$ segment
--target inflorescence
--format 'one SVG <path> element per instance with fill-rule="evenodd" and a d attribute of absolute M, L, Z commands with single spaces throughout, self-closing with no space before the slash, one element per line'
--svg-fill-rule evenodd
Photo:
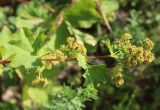
<path fill-rule="evenodd" d="M 78 54 L 79 53 L 83 55 L 86 55 L 86 51 L 87 53 L 85 46 L 76 41 L 73 37 L 68 37 L 67 39 L 67 43 L 66 45 L 62 45 L 61 44 L 60 49 L 56 49 L 50 52 L 51 53 L 44 56 L 42 57 L 49 57 L 57 59 L 58 64 L 60 62 L 64 62 L 66 58 L 71 58 L 77 56 Z M 32 85 L 35 86 L 45 87 L 48 83 L 48 82 L 47 78 L 43 78 L 42 76 L 42 72 L 45 68 L 47 69 L 51 69 L 52 67 L 52 62 L 46 61 L 45 60 L 44 65 L 45 66 L 38 68 L 37 74 L 38 72 L 38 75 L 36 79 L 32 81 Z"/>
<path fill-rule="evenodd" d="M 126 33 L 112 43 L 107 39 L 102 42 L 110 49 L 111 54 L 110 56 L 116 59 L 118 63 L 116 65 L 113 69 L 112 67 L 112 79 L 118 87 L 122 86 L 124 82 L 122 73 L 124 67 L 129 67 L 138 65 L 143 64 L 151 63 L 154 59 L 154 54 L 151 52 L 153 48 L 154 44 L 149 38 L 146 38 L 142 41 L 141 41 L 139 45 L 137 45 L 133 44 L 131 40 L 132 40 L 133 37 L 130 34 Z M 66 45 L 62 45 L 61 44 L 60 49 L 56 49 L 52 51 L 51 52 L 51 53 L 46 55 L 46 57 L 51 57 L 57 59 L 58 62 L 63 62 L 68 58 L 72 58 L 78 55 L 79 53 L 85 56 L 86 56 L 87 51 L 84 45 L 83 45 L 78 42 L 72 37 L 69 37 L 68 36 Z M 39 86 L 44 87 L 48 84 L 48 80 L 45 78 L 43 78 L 41 74 L 44 69 L 44 67 L 45 65 L 45 68 L 52 68 L 52 62 L 44 62 L 44 65 L 41 70 L 41 71 L 38 72 L 39 76 L 31 83 L 35 86 Z"/>
<path fill-rule="evenodd" d="M 116 40 L 111 44 L 108 39 L 105 41 L 103 42 L 108 46 L 109 43 L 111 45 L 109 45 L 110 47 L 112 52 L 110 53 L 115 53 L 110 56 L 113 57 L 117 60 L 118 64 L 113 68 L 112 74 L 113 72 L 114 74 L 112 78 L 115 83 L 118 87 L 122 85 L 123 85 L 124 81 L 122 75 L 123 67 L 129 67 L 136 66 L 138 65 L 151 63 L 154 59 L 154 54 L 152 52 L 153 46 L 154 48 L 154 43 L 148 38 L 146 38 L 142 41 L 141 41 L 139 45 L 137 45 L 133 44 L 131 40 L 132 40 L 133 36 L 125 32 L 120 38 Z"/>
<path fill-rule="evenodd" d="M 150 51 L 152 50 L 154 45 L 152 41 L 148 38 L 145 38 L 142 42 L 140 46 L 135 45 L 131 43 L 132 36 L 130 34 L 126 33 L 124 34 L 123 34 L 121 38 L 116 40 L 114 44 L 115 45 L 119 48 L 116 49 L 120 49 L 117 51 L 122 51 L 120 52 L 124 55 L 123 56 L 121 60 L 122 61 L 124 66 L 135 66 L 140 64 L 144 64 L 151 63 L 154 59 L 154 54 Z"/>

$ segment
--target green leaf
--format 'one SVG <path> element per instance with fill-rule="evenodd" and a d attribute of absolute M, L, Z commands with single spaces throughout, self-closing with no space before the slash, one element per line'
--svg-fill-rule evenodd
<path fill-rule="evenodd" d="M 76 3 L 75 3 L 66 9 L 65 10 L 65 20 L 69 21 L 74 27 L 79 28 L 89 28 L 95 23 L 99 20 L 99 17 L 100 19 L 98 12 L 97 14 L 96 7 L 94 1 L 95 0 L 77 0 Z"/>
<path fill-rule="evenodd" d="M 48 53 L 48 51 L 56 49 L 55 48 L 55 43 L 56 45 L 55 39 L 56 41 L 56 35 L 53 35 L 49 41 L 45 43 L 47 44 L 43 45 L 43 46 L 38 52 L 38 56 L 44 55 L 44 54 Z"/>
<path fill-rule="evenodd" d="M 7 23 L 7 16 L 5 12 L 5 8 L 1 7 L 0 8 L 0 28 L 4 27 L 2 26 Z"/>
<path fill-rule="evenodd" d="M 27 69 L 27 67 L 31 67 L 31 64 L 36 61 L 36 57 L 31 55 L 31 54 L 23 49 L 20 48 L 14 45 L 8 44 L 3 45 L 5 48 L 5 53 L 2 57 L 3 60 L 7 60 L 5 59 L 11 60 L 10 66 L 11 65 L 13 67 L 18 67 L 24 65 Z"/>
<path fill-rule="evenodd" d="M 1 31 L 0 34 L 0 44 L 2 45 L 14 39 L 12 38 L 14 37 L 9 37 L 13 35 L 12 34 L 8 27 L 4 26 Z"/>
<path fill-rule="evenodd" d="M 67 25 L 68 30 L 71 35 L 75 36 L 78 41 L 81 41 L 81 43 L 85 43 L 84 42 L 88 44 L 88 45 L 95 46 L 97 42 L 95 38 L 91 35 L 87 33 L 82 32 L 75 28 L 68 22 L 67 21 L 65 22 Z"/>
<path fill-rule="evenodd" d="M 28 91 L 28 96 L 36 103 L 41 105 L 46 104 L 48 100 L 48 96 L 46 92 L 46 91 L 41 88 L 37 89 L 39 88 L 29 88 Z"/>
<path fill-rule="evenodd" d="M 44 30 L 42 28 L 38 28 L 35 32 L 33 32 L 27 28 L 23 28 L 23 30 L 25 34 L 25 35 L 29 41 L 32 46 L 33 50 L 32 54 L 33 52 L 33 54 L 37 54 L 42 47 L 46 45 L 47 41 L 49 40 L 47 36 L 44 34 Z"/>
<path fill-rule="evenodd" d="M 23 29 L 21 29 L 18 31 L 14 33 L 11 33 L 9 29 L 7 28 L 9 27 L 4 27 L 0 33 L 0 45 L 2 45 L 2 46 L 7 43 L 15 45 L 30 52 L 34 51 L 33 50 L 33 49 L 27 37 L 26 37 Z"/>
<path fill-rule="evenodd" d="M 26 3 L 27 2 L 20 4 L 20 5 L 17 10 L 17 15 L 22 17 L 25 18 L 45 18 L 50 17 L 51 14 L 48 9 L 44 8 L 39 0 L 33 0 L 33 1 Z"/>
<path fill-rule="evenodd" d="M 109 71 L 107 70 L 106 65 L 91 65 L 93 66 L 89 66 L 87 71 L 86 71 L 84 75 L 83 75 L 86 80 L 85 81 L 85 85 L 92 84 L 96 86 L 98 86 L 98 84 L 105 83 L 109 80 L 108 79 L 107 73 L 109 76 Z"/>
<path fill-rule="evenodd" d="M 11 23 L 12 23 L 18 28 L 24 28 L 22 27 L 30 28 L 31 29 L 44 21 L 43 19 L 39 18 L 26 19 L 19 17 L 13 18 L 15 17 L 12 17 L 9 19 Z"/>
<path fill-rule="evenodd" d="M 68 21 L 64 21 L 58 29 L 55 36 L 53 36 L 57 38 L 52 38 L 53 40 L 51 41 L 54 41 L 49 43 L 56 45 L 53 47 L 58 48 L 59 48 L 61 44 L 64 44 L 65 43 L 65 39 L 67 39 L 67 37 L 72 36 L 76 37 L 77 40 L 81 43 L 85 43 L 89 45 L 90 46 L 95 48 L 94 46 L 96 45 L 97 41 L 92 35 L 82 32 L 72 26 Z"/>
<path fill-rule="evenodd" d="M 32 46 L 30 42 L 25 34 L 25 32 L 23 28 L 21 28 L 20 31 L 15 33 L 14 36 L 15 37 L 16 37 L 19 42 L 16 44 L 15 45 L 23 49 L 24 49 L 29 52 L 32 52 L 33 50 Z M 11 37 L 11 36 L 10 35 L 10 37 Z"/>
<path fill-rule="evenodd" d="M 87 64 L 85 56 L 79 53 L 77 56 L 77 60 L 79 65 L 80 66 L 84 69 L 87 69 Z"/>
<path fill-rule="evenodd" d="M 47 40 L 47 37 L 42 30 L 43 29 L 39 29 L 34 33 L 25 28 L 18 31 L 14 33 L 11 33 L 7 27 L 4 27 L 0 34 L 0 46 L 4 48 L 5 52 L 4 50 L 2 58 L 4 60 L 11 60 L 11 64 L 10 65 L 15 68 L 16 67 L 22 66 L 22 65 L 26 67 L 27 68 L 32 66 L 32 65 L 36 60 L 36 56 L 39 51 L 45 44 Z M 35 56 L 31 55 L 32 52 Z"/>
<path fill-rule="evenodd" d="M 33 54 L 37 54 L 37 53 L 44 45 L 48 39 L 49 38 L 45 35 L 43 30 L 39 28 L 35 33 L 36 34 L 33 34 L 35 39 L 32 45 L 32 46 L 34 49 Z"/>
<path fill-rule="evenodd" d="M 83 105 L 85 101 L 88 101 L 92 99 L 94 100 L 98 99 L 97 96 L 97 91 L 94 87 L 93 85 L 87 85 L 87 87 L 83 88 L 79 87 L 81 88 L 72 89 L 71 87 L 65 86 L 63 87 L 62 91 L 57 94 L 58 97 L 52 100 L 49 106 L 50 107 L 55 110 L 82 110 L 84 107 L 84 105 Z"/>
<path fill-rule="evenodd" d="M 83 92 L 85 97 L 96 100 L 98 99 L 97 94 L 97 89 L 93 86 L 95 85 L 89 84 L 88 84 L 86 88 L 85 88 Z"/>
<path fill-rule="evenodd" d="M 114 55 L 113 48 L 113 47 L 109 39 L 107 38 L 102 41 L 109 50 L 109 51 L 112 57 Z"/>
<path fill-rule="evenodd" d="M 54 41 L 55 47 L 55 48 L 59 48 L 62 43 L 63 45 L 66 41 L 64 40 L 67 39 L 67 38 L 70 34 L 67 28 L 67 26 L 65 22 L 62 22 L 62 23 L 58 29 L 57 29 L 56 33 L 56 37 Z"/>
<path fill-rule="evenodd" d="M 101 0 L 101 5 L 102 9 L 106 15 L 107 15 L 116 10 L 119 8 L 119 5 L 117 0 Z"/>
<path fill-rule="evenodd" d="M 4 55 L 5 53 L 5 48 L 2 46 L 0 46 L 0 57 Z"/>

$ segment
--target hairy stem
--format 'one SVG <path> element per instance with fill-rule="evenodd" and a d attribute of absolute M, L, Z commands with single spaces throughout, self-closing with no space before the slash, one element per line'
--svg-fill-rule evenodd
<path fill-rule="evenodd" d="M 87 56 L 86 59 L 100 59 L 111 58 L 111 56 L 107 55 L 109 56 Z M 59 61 L 59 59 L 55 58 L 47 58 L 45 59 L 41 58 L 42 61 Z M 0 64 L 7 64 L 11 63 L 11 61 L 5 60 L 0 60 Z M 77 58 L 75 57 L 71 58 L 66 58 L 65 61 L 77 60 Z"/>
<path fill-rule="evenodd" d="M 87 56 L 86 59 L 101 59 L 110 58 L 110 56 Z M 44 61 L 59 61 L 59 59 L 55 58 L 51 58 L 47 59 L 41 59 Z M 77 58 L 75 57 L 71 58 L 66 58 L 65 61 L 77 60 Z"/>

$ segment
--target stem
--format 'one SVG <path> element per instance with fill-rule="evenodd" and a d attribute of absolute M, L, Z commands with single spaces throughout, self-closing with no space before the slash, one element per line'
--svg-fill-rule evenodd
<path fill-rule="evenodd" d="M 50 54 L 53 52 L 49 52 L 47 53 L 46 53 L 40 56 L 40 58 Z"/>
<path fill-rule="evenodd" d="M 109 22 L 106 17 L 104 13 L 101 8 L 99 0 L 95 0 L 96 6 L 98 11 L 102 17 L 102 19 L 103 19 L 105 24 L 109 31 L 110 32 L 112 32 L 112 29 L 109 23 Z"/>
<path fill-rule="evenodd" d="M 107 55 L 109 56 L 87 56 L 86 59 L 100 59 L 111 58 L 111 56 Z M 40 59 L 43 61 L 59 61 L 59 59 L 55 58 L 47 58 L 49 59 L 45 58 L 47 59 Z M 8 64 L 12 62 L 7 60 L 6 60 L 2 60 L 1 59 L 0 64 Z M 65 61 L 77 60 L 77 58 L 75 57 L 71 58 L 66 58 Z"/>
<path fill-rule="evenodd" d="M 96 58 L 101 59 L 110 58 L 112 56 L 87 56 L 86 59 L 98 59 Z M 41 59 L 44 61 L 59 61 L 59 59 L 55 58 L 51 58 L 47 59 Z M 65 61 L 77 60 L 77 58 L 75 57 L 71 58 L 66 58 Z"/>
<path fill-rule="evenodd" d="M 0 64 L 7 64 L 11 63 L 11 61 L 5 60 L 0 60 Z"/>
<path fill-rule="evenodd" d="M 50 11 L 51 13 L 56 14 L 58 12 L 46 3 L 45 2 L 42 6 Z"/>

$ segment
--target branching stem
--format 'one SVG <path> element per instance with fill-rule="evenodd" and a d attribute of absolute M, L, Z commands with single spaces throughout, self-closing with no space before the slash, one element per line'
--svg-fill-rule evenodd
<path fill-rule="evenodd" d="M 86 59 L 102 59 L 109 58 L 111 56 L 87 56 Z M 47 59 L 41 59 L 44 61 L 59 61 L 59 59 L 55 58 L 51 58 Z M 72 58 L 66 58 L 65 61 L 77 60 L 78 59 L 74 57 Z"/>
<path fill-rule="evenodd" d="M 109 56 L 87 56 L 86 59 L 101 59 L 110 58 L 112 56 L 107 55 Z M 55 58 L 44 58 L 46 59 L 41 58 L 42 61 L 59 61 L 59 59 Z M 0 60 L 0 64 L 8 64 L 12 62 L 8 60 Z M 77 60 L 77 58 L 75 57 L 71 58 L 66 58 L 65 61 Z"/>

